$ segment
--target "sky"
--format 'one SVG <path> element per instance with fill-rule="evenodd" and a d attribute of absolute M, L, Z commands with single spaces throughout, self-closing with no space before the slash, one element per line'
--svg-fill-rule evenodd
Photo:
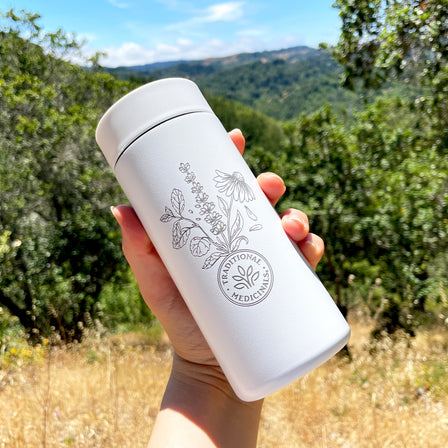
<path fill-rule="evenodd" d="M 320 42 L 337 43 L 340 24 L 337 10 L 331 7 L 333 0 L 278 0 L 274 1 L 256 0 L 227 1 L 211 0 L 86 0 L 0 0 L 0 12 L 11 8 L 38 13 L 42 16 L 39 23 L 44 29 L 51 32 L 61 28 L 66 32 L 72 33 L 85 42 L 83 51 L 86 56 L 102 50 L 108 55 L 101 60 L 102 65 L 111 67 L 137 65 L 163 61 L 204 59 L 210 57 L 221 57 L 239 53 L 281 49 L 299 45 L 317 47 Z"/>

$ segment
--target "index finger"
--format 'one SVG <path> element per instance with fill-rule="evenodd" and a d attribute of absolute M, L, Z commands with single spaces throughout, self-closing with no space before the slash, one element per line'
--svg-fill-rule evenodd
<path fill-rule="evenodd" d="M 240 153 L 243 154 L 245 146 L 245 139 L 240 129 L 234 129 L 228 133 L 229 137 L 230 137 Z"/>

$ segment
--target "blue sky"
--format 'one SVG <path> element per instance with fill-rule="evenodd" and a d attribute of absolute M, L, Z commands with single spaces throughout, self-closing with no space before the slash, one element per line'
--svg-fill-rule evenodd
<path fill-rule="evenodd" d="M 333 1 L 317 0 L 279 0 L 275 1 L 253 0 L 230 1 L 188 0 L 0 0 L 0 10 L 15 8 L 39 13 L 42 17 L 40 23 L 47 31 L 54 31 L 60 28 L 67 32 L 72 32 L 85 41 L 84 53 L 89 54 L 98 51 L 105 51 L 108 56 L 101 61 L 105 66 L 134 65 L 163 61 L 225 56 L 238 53 L 278 49 L 298 45 L 316 46 L 321 42 L 336 43 L 340 24 L 337 10 L 331 7 Z"/>

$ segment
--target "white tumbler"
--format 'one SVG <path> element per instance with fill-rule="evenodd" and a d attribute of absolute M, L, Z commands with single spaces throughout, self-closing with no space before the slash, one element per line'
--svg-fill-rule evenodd
<path fill-rule="evenodd" d="M 350 329 L 330 296 L 297 247 L 284 232 L 280 219 L 260 188 L 256 179 L 201 93 L 196 84 L 186 79 L 172 78 L 149 83 L 124 96 L 107 111 L 98 125 L 96 139 L 121 186 L 141 221 L 236 394 L 244 401 L 254 401 L 274 392 L 296 380 L 327 360 L 342 348 L 349 339 Z"/>

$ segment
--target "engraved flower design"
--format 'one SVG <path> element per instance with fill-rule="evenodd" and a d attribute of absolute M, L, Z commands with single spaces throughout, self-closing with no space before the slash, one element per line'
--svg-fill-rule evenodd
<path fill-rule="evenodd" d="M 194 200 L 194 210 L 189 208 L 191 203 L 180 188 L 173 188 L 170 199 L 171 204 L 165 207 L 165 211 L 160 218 L 161 222 L 172 223 L 172 245 L 175 250 L 188 247 L 193 257 L 206 257 L 202 269 L 210 269 L 220 260 L 237 251 L 244 242 L 247 246 L 249 238 L 243 234 L 245 219 L 242 213 L 242 206 L 234 202 L 244 203 L 254 200 L 255 196 L 251 187 L 246 183 L 242 174 L 238 172 L 230 174 L 215 170 L 216 175 L 213 179 L 217 189 L 222 195 L 216 197 L 217 202 L 207 194 L 204 187 L 191 167 L 189 163 L 180 163 L 178 169 L 184 176 L 184 182 L 189 185 L 189 189 Z M 249 284 L 256 277 L 257 273 L 242 271 L 236 276 L 243 279 L 239 283 Z M 244 204 L 244 209 L 249 220 L 254 221 L 258 220 L 257 216 Z M 262 224 L 254 224 L 247 230 L 251 232 L 262 228 Z"/>
<path fill-rule="evenodd" d="M 200 215 L 208 214 L 206 215 L 208 215 L 212 213 L 215 207 L 215 204 L 212 202 L 207 202 L 203 204 L 200 210 Z"/>
<path fill-rule="evenodd" d="M 226 227 L 226 225 L 221 221 L 217 221 L 219 222 L 216 222 L 211 230 L 212 234 L 217 235 L 219 235 L 225 231 Z"/>
<path fill-rule="evenodd" d="M 216 212 L 211 212 L 210 214 L 205 217 L 205 221 L 211 225 L 214 226 L 221 220 L 222 216 L 222 215 Z"/>
<path fill-rule="evenodd" d="M 231 198 L 239 202 L 250 201 L 255 199 L 255 196 L 250 186 L 246 183 L 242 174 L 238 172 L 233 172 L 233 174 L 229 174 L 216 170 L 217 176 L 214 177 L 215 184 L 217 188 L 220 193 L 225 193 L 226 196 Z"/>

